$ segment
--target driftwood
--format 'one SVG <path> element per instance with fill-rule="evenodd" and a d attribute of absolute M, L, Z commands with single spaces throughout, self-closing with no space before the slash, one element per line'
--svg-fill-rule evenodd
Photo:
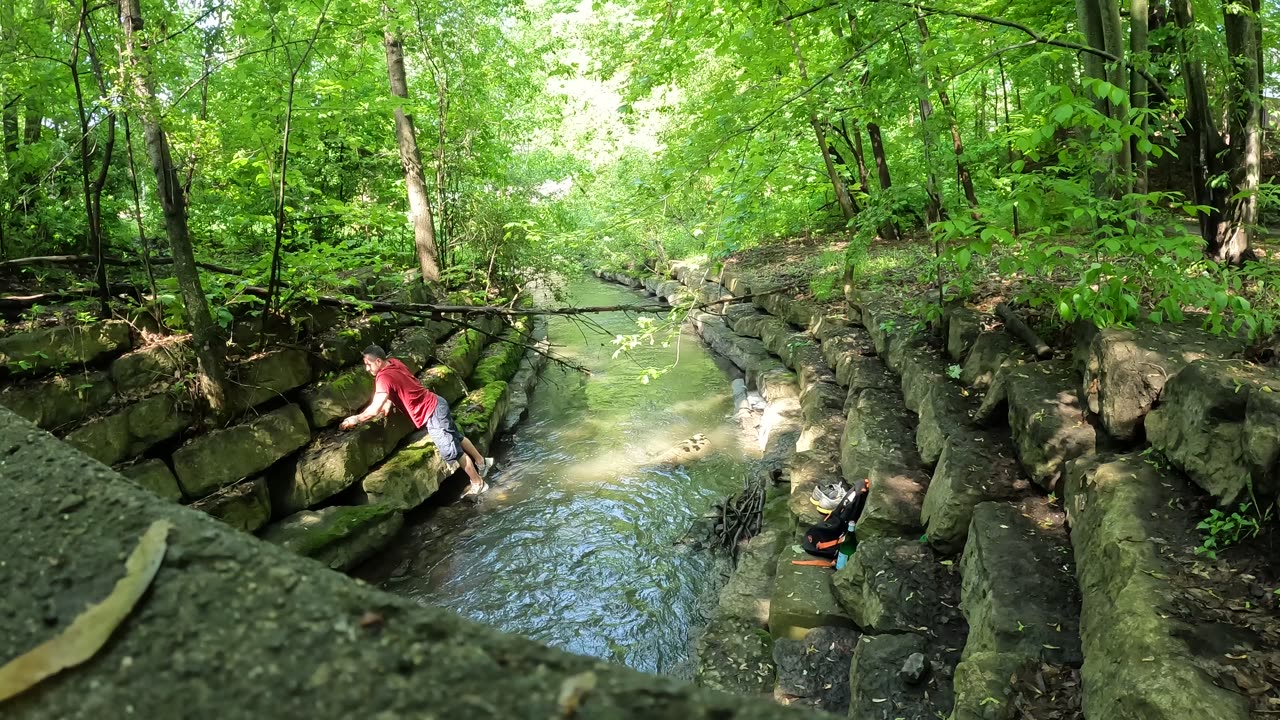
<path fill-rule="evenodd" d="M 1047 359 L 1053 356 L 1053 351 L 1013 310 L 1004 303 L 996 305 L 996 312 L 1004 322 L 1007 329 L 1016 337 L 1033 350 L 1039 359 Z"/>
<path fill-rule="evenodd" d="M 754 479 L 750 476 L 744 482 L 744 489 L 716 506 L 719 518 L 713 532 L 712 542 L 714 547 L 729 551 L 735 564 L 742 543 L 759 533 L 762 527 L 766 490 L 763 479 Z"/>

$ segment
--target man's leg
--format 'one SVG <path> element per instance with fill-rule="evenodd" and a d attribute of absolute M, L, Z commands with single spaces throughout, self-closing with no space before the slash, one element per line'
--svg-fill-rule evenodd
<path fill-rule="evenodd" d="M 486 460 L 470 440 L 464 436 L 461 445 L 464 455 L 473 461 L 477 467 L 483 466 Z"/>

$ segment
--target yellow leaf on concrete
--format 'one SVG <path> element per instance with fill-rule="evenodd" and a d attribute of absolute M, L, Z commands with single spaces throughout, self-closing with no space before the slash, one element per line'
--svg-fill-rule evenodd
<path fill-rule="evenodd" d="M 0 701 L 7 700 L 62 670 L 82 663 L 94 656 L 104 645 L 114 630 L 129 614 L 151 583 L 162 562 L 167 545 L 167 534 L 172 525 L 167 520 L 158 520 L 151 524 L 126 562 L 125 573 L 105 599 L 87 608 L 61 633 L 0 667 Z"/>

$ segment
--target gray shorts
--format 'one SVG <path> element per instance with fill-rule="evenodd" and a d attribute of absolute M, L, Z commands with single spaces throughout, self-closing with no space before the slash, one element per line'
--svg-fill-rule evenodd
<path fill-rule="evenodd" d="M 461 456 L 463 436 L 452 418 L 448 404 L 443 397 L 437 397 L 437 406 L 427 421 L 425 427 L 408 436 L 411 443 L 428 436 L 434 443 L 441 458 L 447 462 L 452 463 L 457 462 Z"/>

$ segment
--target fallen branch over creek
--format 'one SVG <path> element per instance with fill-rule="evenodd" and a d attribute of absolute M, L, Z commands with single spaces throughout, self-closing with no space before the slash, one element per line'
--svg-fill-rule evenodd
<path fill-rule="evenodd" d="M 712 542 L 713 547 L 730 552 L 732 560 L 736 563 L 741 544 L 758 534 L 762 527 L 766 490 L 762 475 L 755 472 L 756 478 L 749 474 L 741 492 L 731 496 L 715 507 L 719 515 L 719 519 L 713 531 Z"/>

